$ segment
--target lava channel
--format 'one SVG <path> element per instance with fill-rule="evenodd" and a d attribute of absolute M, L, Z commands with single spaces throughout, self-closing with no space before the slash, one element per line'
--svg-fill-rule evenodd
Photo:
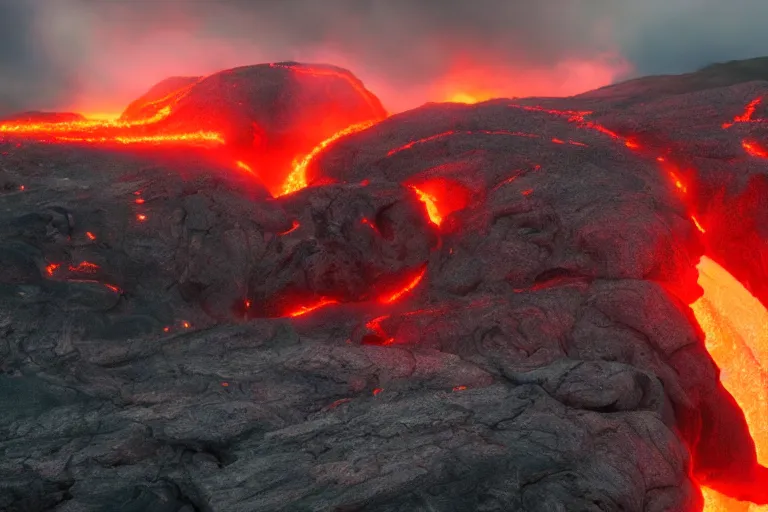
<path fill-rule="evenodd" d="M 705 256 L 699 263 L 699 284 L 704 290 L 704 295 L 691 305 L 696 318 L 706 336 L 706 348 L 721 371 L 721 381 L 742 409 L 756 448 L 758 462 L 763 465 L 768 464 L 768 310 L 722 267 Z M 768 512 L 768 505 L 760 506 L 735 500 L 708 488 L 702 488 L 705 501 L 704 512 Z"/>

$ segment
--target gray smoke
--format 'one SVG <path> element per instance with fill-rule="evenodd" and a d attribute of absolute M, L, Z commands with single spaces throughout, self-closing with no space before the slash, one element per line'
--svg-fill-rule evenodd
<path fill-rule="evenodd" d="M 114 109 L 114 101 L 125 103 L 167 75 L 203 74 L 238 65 L 281 60 L 328 61 L 351 69 L 388 104 L 400 108 L 429 99 L 432 86 L 457 66 L 457 60 L 470 67 L 499 70 L 494 88 L 507 87 L 509 95 L 569 93 L 637 75 L 686 72 L 714 62 L 768 54 L 768 32 L 763 25 L 768 16 L 768 1 L 759 0 L 431 0 L 0 0 L 0 112 L 32 108 L 49 109 L 87 105 L 91 109 Z M 597 68 L 583 64 L 598 61 Z"/>

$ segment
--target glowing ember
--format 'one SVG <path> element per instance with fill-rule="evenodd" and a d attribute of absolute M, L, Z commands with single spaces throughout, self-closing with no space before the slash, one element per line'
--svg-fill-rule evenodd
<path fill-rule="evenodd" d="M 426 268 L 420 271 L 411 281 L 409 281 L 405 287 L 395 292 L 380 299 L 381 303 L 392 303 L 409 293 L 416 288 L 423 278 L 426 273 Z"/>
<path fill-rule="evenodd" d="M 108 284 L 104 284 L 105 287 L 111 291 L 115 293 L 121 293 L 121 292 L 120 288 L 114 285 Z"/>
<path fill-rule="evenodd" d="M 372 392 L 373 396 L 376 396 L 382 392 L 384 390 L 381 388 L 375 388 Z"/>
<path fill-rule="evenodd" d="M 463 385 L 458 385 L 460 386 L 455 386 L 452 390 L 453 392 L 462 391 L 467 389 L 467 386 Z"/>
<path fill-rule="evenodd" d="M 61 265 L 59 264 L 54 263 L 46 266 L 46 273 L 50 276 L 52 276 Z"/>
<path fill-rule="evenodd" d="M 190 323 L 186 321 L 182 321 L 182 324 L 181 324 L 184 329 L 188 329 L 192 326 L 191 325 Z"/>
<path fill-rule="evenodd" d="M 743 411 L 757 450 L 758 462 L 765 465 L 768 461 L 768 310 L 725 270 L 709 258 L 703 257 L 699 264 L 699 284 L 704 290 L 704 295 L 691 306 L 699 324 L 706 335 L 707 349 L 721 370 L 721 380 L 724 386 L 732 395 Z M 735 501 L 709 489 L 703 489 L 706 503 L 705 512 L 729 512 L 740 510 L 747 512 L 768 511 L 768 506 L 758 506 Z"/>
<path fill-rule="evenodd" d="M 138 214 L 136 217 L 139 222 L 143 222 L 147 220 L 147 216 L 143 214 Z"/>
<path fill-rule="evenodd" d="M 342 137 L 364 130 L 374 125 L 376 121 L 365 121 L 365 122 L 354 124 L 334 134 L 320 143 L 309 153 L 302 158 L 293 162 L 293 169 L 286 179 L 278 196 L 287 195 L 307 187 L 307 182 L 306 171 L 309 164 L 324 150 L 330 145 Z"/>
<path fill-rule="evenodd" d="M 768 151 L 757 143 L 758 142 L 744 140 L 742 142 L 742 146 L 749 155 L 760 158 L 768 158 Z"/>
<path fill-rule="evenodd" d="M 338 304 L 339 302 L 335 300 L 331 299 L 324 298 L 311 305 L 306 306 L 302 306 L 294 311 L 290 312 L 285 316 L 292 317 L 297 317 L 302 316 L 329 305 Z"/>
<path fill-rule="evenodd" d="M 86 236 L 89 240 L 93 241 L 96 240 L 96 236 L 91 232 L 86 232 Z"/>

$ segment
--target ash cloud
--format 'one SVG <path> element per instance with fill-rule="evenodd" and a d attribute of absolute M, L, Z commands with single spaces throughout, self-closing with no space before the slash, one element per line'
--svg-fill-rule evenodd
<path fill-rule="evenodd" d="M 686 72 L 713 62 L 768 54 L 768 33 L 760 25 L 768 14 L 768 4 L 762 0 L 645 0 L 535 1 L 481 0 L 262 0 L 58 0 L 51 2 L 0 0 L 0 112 L 27 109 L 61 109 L 116 110 L 166 76 L 205 74 L 229 67 L 269 61 L 290 60 L 333 63 L 351 69 L 394 111 L 439 98 L 447 87 L 469 81 L 507 96 L 572 94 L 637 75 Z"/>

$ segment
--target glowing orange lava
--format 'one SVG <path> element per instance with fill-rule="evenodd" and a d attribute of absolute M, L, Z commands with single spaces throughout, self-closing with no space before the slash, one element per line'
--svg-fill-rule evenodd
<path fill-rule="evenodd" d="M 459 134 L 470 135 L 480 134 L 485 135 L 494 135 L 511 136 L 531 138 L 538 138 L 539 136 L 535 134 L 503 130 L 477 130 L 473 131 L 449 131 L 440 133 L 427 137 L 409 142 L 388 152 L 387 156 L 392 156 L 403 151 L 411 149 L 415 146 L 431 142 L 447 137 Z"/>
<path fill-rule="evenodd" d="M 727 129 L 737 123 L 742 123 L 751 122 L 755 111 L 758 106 L 762 101 L 763 97 L 757 97 L 750 102 L 745 108 L 743 113 L 734 117 L 733 121 L 728 123 L 723 123 L 722 128 Z"/>
<path fill-rule="evenodd" d="M 288 69 L 297 74 L 303 74 L 311 76 L 332 77 L 337 78 L 344 81 L 348 84 L 357 92 L 359 96 L 365 99 L 371 109 L 375 111 L 382 109 L 380 102 L 372 93 L 367 90 L 361 82 L 348 73 L 328 68 L 311 67 L 304 65 L 294 65 L 278 63 L 271 63 L 269 67 Z"/>
<path fill-rule="evenodd" d="M 343 137 L 366 129 L 374 125 L 377 122 L 372 120 L 351 125 L 319 143 L 312 151 L 300 159 L 294 160 L 293 165 L 293 169 L 286 179 L 282 186 L 282 190 L 276 195 L 279 196 L 290 194 L 307 187 L 307 180 L 306 171 L 308 166 L 320 153 L 337 140 Z"/>
<path fill-rule="evenodd" d="M 170 106 L 162 109 L 152 116 L 147 118 L 133 121 L 129 121 L 89 119 L 73 121 L 47 122 L 28 121 L 8 122 L 0 124 L 0 133 L 31 135 L 40 135 L 44 136 L 59 133 L 88 132 L 108 128 L 131 128 L 156 123 L 166 118 L 170 115 L 171 111 Z"/>
<path fill-rule="evenodd" d="M 216 132 L 204 131 L 186 133 L 134 136 L 124 136 L 120 135 L 114 136 L 88 137 L 90 136 L 57 136 L 52 138 L 56 141 L 63 142 L 75 142 L 96 144 L 117 143 L 126 145 L 131 144 L 156 144 L 179 143 L 207 143 L 224 144 L 225 141 L 222 135 Z"/>
<path fill-rule="evenodd" d="M 236 167 L 249 173 L 255 176 L 259 176 L 258 175 L 249 165 L 242 161 L 236 161 L 235 166 L 236 164 Z"/>
<path fill-rule="evenodd" d="M 768 461 L 768 310 L 723 268 L 709 258 L 703 257 L 699 264 L 699 284 L 704 290 L 704 295 L 691 305 L 697 320 L 706 335 L 706 347 L 721 371 L 721 381 L 743 410 L 750 432 L 755 443 L 759 463 L 765 465 Z M 708 488 L 704 488 L 705 512 L 768 512 L 768 506 L 760 506 L 731 499 Z"/>
<path fill-rule="evenodd" d="M 436 178 L 425 181 L 422 181 L 408 185 L 417 195 L 424 204 L 429 218 L 435 225 L 440 226 L 445 218 L 452 213 L 463 209 L 469 204 L 471 193 L 467 188 L 451 180 L 440 178 Z"/>
<path fill-rule="evenodd" d="M 291 233 L 298 229 L 300 227 L 300 223 L 296 220 L 294 220 L 291 227 L 287 230 L 280 233 L 278 234 L 281 235 L 286 235 Z"/>
<path fill-rule="evenodd" d="M 706 229 L 705 229 L 694 215 L 691 215 L 690 217 L 695 226 L 702 234 L 706 233 Z"/>
<path fill-rule="evenodd" d="M 744 140 L 742 142 L 742 146 L 749 155 L 760 158 L 768 158 L 768 151 L 756 142 L 752 141 Z"/>
<path fill-rule="evenodd" d="M 437 199 L 435 196 L 428 194 L 413 185 L 412 190 L 418 195 L 420 200 L 424 203 L 430 220 L 436 225 L 439 226 L 443 219 L 441 214 L 437 207 Z"/>
<path fill-rule="evenodd" d="M 314 311 L 321 308 L 329 305 L 338 304 L 339 302 L 333 299 L 323 298 L 313 304 L 306 306 L 301 306 L 297 309 L 293 311 L 288 313 L 286 316 L 294 318 L 305 315 Z"/>
<path fill-rule="evenodd" d="M 426 268 L 424 268 L 412 279 L 401 289 L 386 296 L 380 299 L 381 302 L 387 304 L 395 302 L 416 288 L 422 280 L 426 273 Z"/>
<path fill-rule="evenodd" d="M 616 140 L 622 141 L 629 149 L 638 149 L 639 145 L 636 142 L 629 140 L 597 123 L 586 119 L 586 116 L 591 115 L 592 111 L 578 111 L 549 109 L 536 106 L 523 106 L 510 103 L 509 107 L 534 112 L 540 112 L 567 118 L 568 122 L 576 124 L 578 127 L 600 132 Z"/>

